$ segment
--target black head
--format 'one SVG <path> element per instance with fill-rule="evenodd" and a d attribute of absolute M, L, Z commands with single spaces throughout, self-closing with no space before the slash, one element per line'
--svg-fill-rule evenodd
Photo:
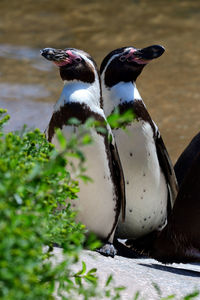
<path fill-rule="evenodd" d="M 56 64 L 59 68 L 60 70 L 60 74 L 62 79 L 67 81 L 72 80 L 78 80 L 89 83 L 93 83 L 95 80 L 95 76 L 97 72 L 98 75 L 96 64 L 89 54 L 81 50 L 80 50 L 73 48 L 67 48 L 63 50 L 62 49 L 44 48 L 44 49 L 40 51 L 42 56 Z"/>
<path fill-rule="evenodd" d="M 157 58 L 163 54 L 165 50 L 162 46 L 158 45 L 154 45 L 141 49 L 137 49 L 133 47 L 125 47 L 117 49 L 109 53 L 104 59 L 101 65 L 100 70 L 101 74 L 105 73 L 104 78 L 103 77 L 104 82 L 107 87 L 111 87 L 120 82 L 124 82 L 135 81 L 141 72 L 145 65 L 153 59 Z"/>

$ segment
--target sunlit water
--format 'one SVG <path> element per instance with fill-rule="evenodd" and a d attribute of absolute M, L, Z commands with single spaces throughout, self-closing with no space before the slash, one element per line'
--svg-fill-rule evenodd
<path fill-rule="evenodd" d="M 39 54 L 39 49 L 46 47 L 74 47 L 83 49 L 90 53 L 96 60 L 98 64 L 109 51 L 118 47 L 132 45 L 138 48 L 154 44 L 160 44 L 166 47 L 166 53 L 160 58 L 154 61 L 145 68 L 138 80 L 137 85 L 152 117 L 159 127 L 171 157 L 175 161 L 189 141 L 200 128 L 200 70 L 199 66 L 200 50 L 200 41 L 199 37 L 200 27 L 200 1 L 168 0 L 159 1 L 137 0 L 110 1 L 104 0 L 100 1 L 92 0 L 57 1 L 37 0 L 10 1 L 0 0 L 0 106 L 7 107 L 12 117 L 9 129 L 19 128 L 24 122 L 32 126 L 38 126 L 43 129 L 48 122 L 52 109 L 53 104 L 58 98 L 62 88 L 62 83 L 59 77 L 56 67 L 45 61 Z"/>

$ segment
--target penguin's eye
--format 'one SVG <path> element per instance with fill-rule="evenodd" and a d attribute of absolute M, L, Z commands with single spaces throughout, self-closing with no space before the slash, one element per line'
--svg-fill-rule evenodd
<path fill-rule="evenodd" d="M 129 50 L 125 51 L 123 53 L 119 58 L 119 59 L 121 62 L 125 62 L 126 60 L 129 61 L 127 57 L 128 57 L 129 51 Z"/>
<path fill-rule="evenodd" d="M 131 57 L 130 57 L 126 59 L 128 60 L 126 61 L 130 62 L 134 59 Z"/>
<path fill-rule="evenodd" d="M 124 55 L 123 55 L 119 57 L 119 59 L 122 63 L 123 62 L 126 60 L 126 56 Z"/>
<path fill-rule="evenodd" d="M 78 57 L 74 59 L 76 60 L 75 61 L 79 63 L 80 62 L 83 60 L 79 57 Z"/>

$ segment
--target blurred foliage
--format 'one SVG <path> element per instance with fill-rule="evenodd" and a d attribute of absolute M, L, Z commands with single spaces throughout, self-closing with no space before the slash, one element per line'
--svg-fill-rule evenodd
<path fill-rule="evenodd" d="M 86 272 L 86 266 L 84 261 L 82 270 L 75 274 L 71 269 L 72 263 L 77 262 L 79 253 L 85 243 L 89 249 L 95 249 L 101 245 L 92 234 L 85 240 L 85 226 L 74 221 L 76 213 L 71 210 L 70 205 L 66 203 L 66 198 L 75 201 L 79 190 L 78 182 L 71 178 L 68 168 L 71 155 L 79 161 L 80 169 L 79 176 L 85 176 L 83 166 L 84 156 L 79 147 L 91 141 L 82 134 L 82 139 L 73 136 L 67 143 L 59 130 L 57 136 L 60 143 L 61 152 L 56 151 L 53 145 L 47 142 L 46 138 L 38 129 L 31 131 L 5 134 L 2 129 L 3 125 L 9 118 L 5 113 L 7 111 L 0 109 L 0 241 L 0 299 L 55 299 L 55 293 L 65 299 L 77 299 L 77 294 L 81 294 L 84 300 L 96 294 L 101 299 L 105 293 L 99 291 L 97 282 L 96 269 L 92 269 Z M 62 247 L 63 261 L 53 264 L 54 255 L 53 246 L 55 245 Z M 113 298 L 120 293 L 113 290 Z M 85 281 L 88 285 L 83 285 L 81 281 Z"/>
<path fill-rule="evenodd" d="M 46 299 L 51 296 L 54 290 L 56 281 L 62 282 L 69 272 L 68 268 L 69 264 L 76 260 L 79 252 L 85 239 L 84 234 L 85 230 L 83 225 L 75 223 L 74 219 L 75 213 L 71 211 L 70 205 L 66 206 L 66 199 L 75 199 L 78 191 L 78 182 L 71 179 L 69 173 L 66 169 L 67 161 L 64 156 L 55 151 L 54 146 L 46 141 L 45 136 L 37 129 L 32 132 L 28 132 L 20 135 L 12 133 L 4 134 L 1 130 L 0 135 L 0 246 L 0 298 L 7 299 Z M 52 255 L 51 252 L 53 243 L 62 246 L 66 255 L 65 263 L 58 265 L 55 269 L 47 259 Z M 2 114 L 6 111 L 1 110 L 1 127 L 8 117 Z M 45 253 L 43 246 L 47 246 Z M 65 209 L 58 209 L 63 206 Z"/>
<path fill-rule="evenodd" d="M 121 128 L 125 130 L 125 127 L 131 123 L 132 121 L 136 119 L 136 116 L 133 110 L 131 109 L 128 110 L 123 113 L 120 113 L 118 108 L 116 108 L 112 114 L 108 116 L 107 120 L 109 124 L 112 129 Z"/>

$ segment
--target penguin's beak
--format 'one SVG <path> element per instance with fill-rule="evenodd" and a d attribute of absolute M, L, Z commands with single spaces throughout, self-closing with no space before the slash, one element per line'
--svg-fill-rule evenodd
<path fill-rule="evenodd" d="M 66 53 L 66 51 L 59 49 L 49 48 L 45 48 L 41 50 L 40 51 L 41 55 L 47 59 L 48 60 L 55 62 L 59 62 L 64 60 L 70 56 Z"/>
<path fill-rule="evenodd" d="M 63 50 L 59 49 L 47 48 L 42 49 L 44 50 L 40 50 L 41 55 L 47 59 L 48 60 L 53 61 L 56 65 L 60 67 L 73 64 L 74 63 L 80 63 L 82 60 L 81 56 L 76 53 L 70 49 L 67 48 Z"/>
<path fill-rule="evenodd" d="M 130 48 L 128 54 L 127 52 L 125 56 L 124 53 L 120 58 L 121 61 L 133 62 L 138 64 L 140 65 L 144 65 L 148 63 L 153 59 L 160 57 L 164 52 L 165 50 L 163 46 L 157 45 L 152 45 L 154 46 L 145 47 L 147 48 L 137 49 L 132 47 Z"/>
<path fill-rule="evenodd" d="M 135 56 L 139 59 L 147 60 L 151 60 L 159 57 L 164 53 L 165 49 L 163 46 L 158 45 L 154 45 L 142 49 L 138 49 L 134 52 L 134 56 Z"/>

